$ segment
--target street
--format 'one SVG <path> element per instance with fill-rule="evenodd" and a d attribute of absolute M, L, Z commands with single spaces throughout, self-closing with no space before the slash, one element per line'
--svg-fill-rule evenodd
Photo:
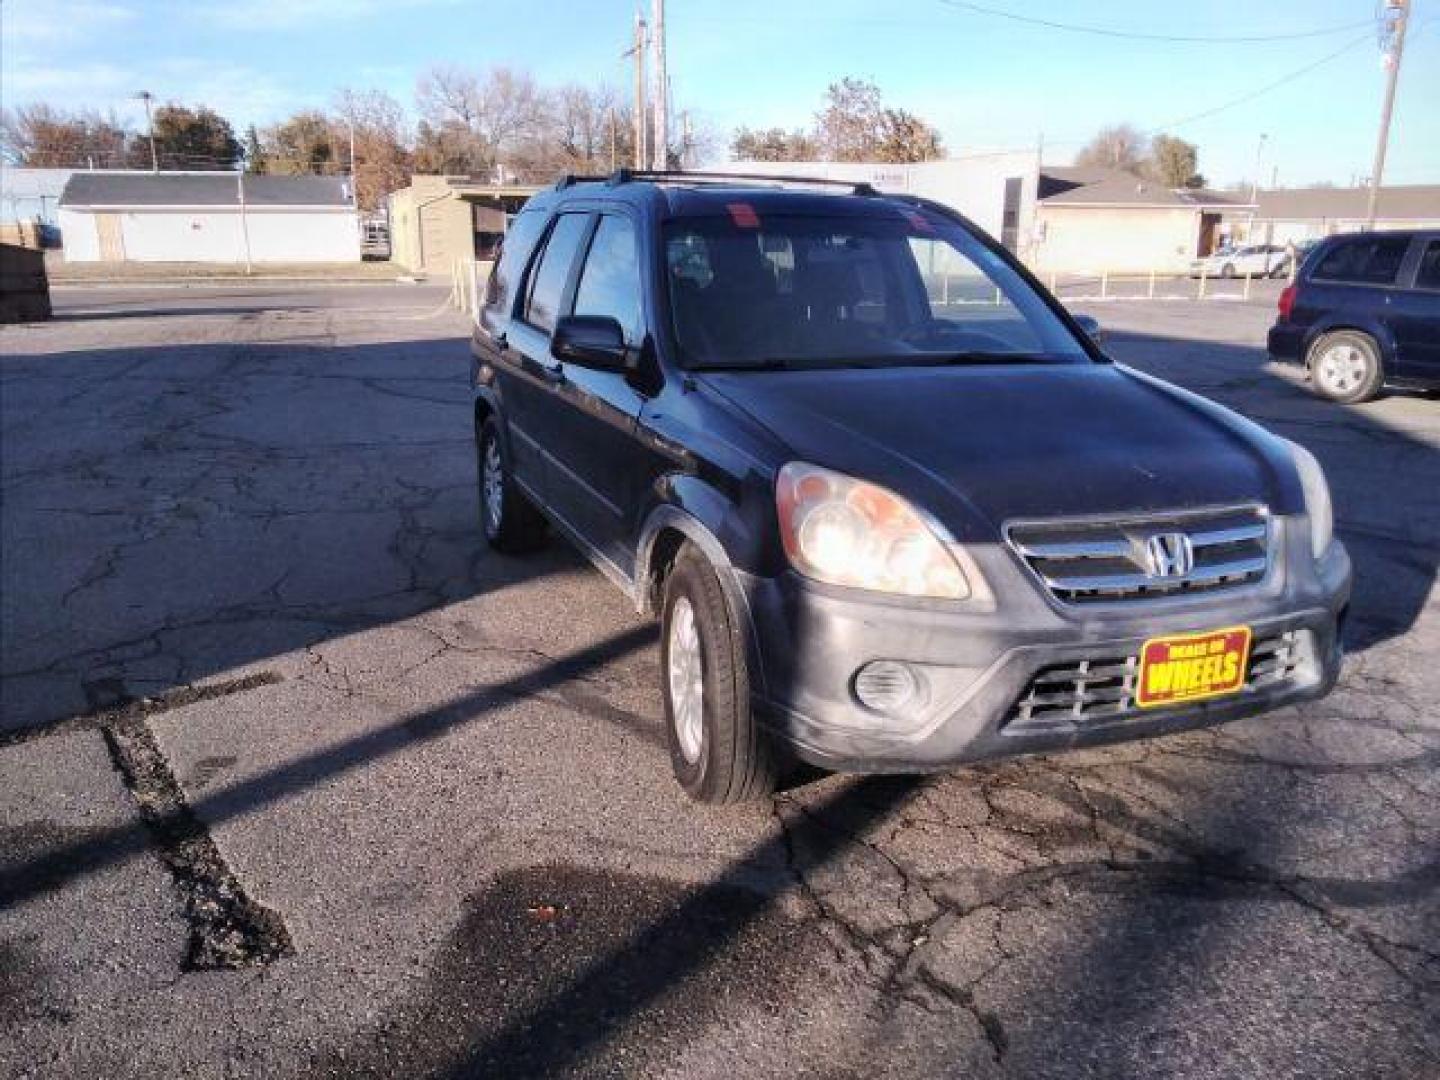
<path fill-rule="evenodd" d="M 1326 468 L 1357 575 L 1344 678 L 1333 696 L 1312 705 L 1147 743 L 976 766 L 929 777 L 803 777 L 768 803 L 717 810 L 688 803 L 672 779 L 662 728 L 656 631 L 563 541 L 523 560 L 487 552 L 478 532 L 465 319 L 444 308 L 444 285 L 236 286 L 56 289 L 54 322 L 0 329 L 0 675 L 0 1074 L 53 1077 L 541 1076 L 752 1077 L 1426 1077 L 1440 1070 L 1440 400 L 1398 391 L 1353 408 L 1314 398 L 1298 371 L 1267 364 L 1263 344 L 1279 283 L 1257 284 L 1252 299 L 1073 301 L 1102 322 L 1113 357 L 1219 400 L 1314 451 Z"/>

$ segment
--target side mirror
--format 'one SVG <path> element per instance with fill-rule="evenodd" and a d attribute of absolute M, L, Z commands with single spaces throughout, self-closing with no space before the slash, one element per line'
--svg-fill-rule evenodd
<path fill-rule="evenodd" d="M 552 335 L 551 352 L 555 359 L 582 367 L 603 371 L 626 372 L 630 369 L 629 355 L 624 338 L 624 332 L 618 320 L 604 316 L 568 316 L 560 319 Z"/>
<path fill-rule="evenodd" d="M 1098 320 L 1092 316 L 1081 314 L 1074 314 L 1074 320 L 1093 342 L 1097 344 L 1102 344 L 1104 340 L 1104 333 Z"/>

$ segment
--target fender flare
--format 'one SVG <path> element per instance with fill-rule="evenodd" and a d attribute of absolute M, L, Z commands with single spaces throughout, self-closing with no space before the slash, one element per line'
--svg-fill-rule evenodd
<path fill-rule="evenodd" d="M 724 546 L 714 532 L 696 516 L 671 503 L 662 503 L 651 510 L 642 525 L 635 563 L 634 596 L 637 612 L 641 614 L 658 615 L 651 591 L 652 565 L 656 541 L 664 530 L 670 529 L 678 532 L 697 547 L 712 564 L 722 588 L 733 623 L 740 629 L 746 644 L 748 671 L 752 693 L 764 693 L 764 666 L 760 658 L 759 641 L 747 593 L 741 585 L 739 575 Z"/>

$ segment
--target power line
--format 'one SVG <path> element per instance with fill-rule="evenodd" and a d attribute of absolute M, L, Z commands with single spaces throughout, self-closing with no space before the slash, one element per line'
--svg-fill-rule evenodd
<path fill-rule="evenodd" d="M 1152 133 L 1162 132 L 1168 129 L 1185 125 L 1237 107 L 1295 80 L 1372 40 L 1372 32 L 1368 32 L 1321 58 L 1284 75 L 1273 81 L 1222 104 L 1151 129 Z"/>
<path fill-rule="evenodd" d="M 1128 40 L 1179 43 L 1254 43 L 1288 41 L 1329 35 L 1371 25 L 1369 20 L 1302 31 L 1273 34 L 1208 35 L 1186 35 L 1137 32 L 1090 25 L 1067 23 L 1028 16 L 961 0 L 938 0 L 944 5 L 973 13 L 1051 29 Z"/>

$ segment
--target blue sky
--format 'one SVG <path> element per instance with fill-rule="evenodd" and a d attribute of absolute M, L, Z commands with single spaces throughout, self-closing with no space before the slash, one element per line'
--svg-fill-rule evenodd
<path fill-rule="evenodd" d="M 1372 27 L 1375 0 L 1194 0 L 1174 6 L 1139 0 L 983 0 L 983 5 L 1043 19 L 1174 35 L 1277 34 L 1359 23 L 1349 30 L 1292 41 L 1221 45 L 1141 42 L 1064 32 L 974 13 L 938 0 L 668 0 L 669 54 L 675 101 L 723 132 L 737 124 L 794 126 L 808 123 L 828 82 L 848 74 L 872 78 L 889 99 L 938 125 L 951 152 L 1032 146 L 1044 134 L 1047 162 L 1062 163 L 1102 123 L 1128 121 L 1144 129 L 1166 128 L 1200 145 L 1202 171 L 1217 184 L 1251 177 L 1261 133 L 1268 135 L 1261 173 L 1292 185 L 1324 179 L 1342 183 L 1369 172 L 1384 80 Z M 382 88 L 412 109 L 416 75 L 431 63 L 528 67 L 540 80 L 630 83 L 621 54 L 627 43 L 635 0 L 233 0 L 223 3 L 146 0 L 0 0 L 0 98 L 8 106 L 43 100 L 68 107 L 93 106 L 138 121 L 141 107 L 127 96 L 144 88 L 164 99 L 210 104 L 242 125 L 272 121 L 300 107 L 326 105 L 339 87 Z M 1386 175 L 1394 183 L 1440 182 L 1440 0 L 1416 0 L 1407 50 Z M 1210 117 L 1172 127 L 1175 121 L 1233 101 L 1349 45 L 1348 51 L 1270 92 Z"/>

